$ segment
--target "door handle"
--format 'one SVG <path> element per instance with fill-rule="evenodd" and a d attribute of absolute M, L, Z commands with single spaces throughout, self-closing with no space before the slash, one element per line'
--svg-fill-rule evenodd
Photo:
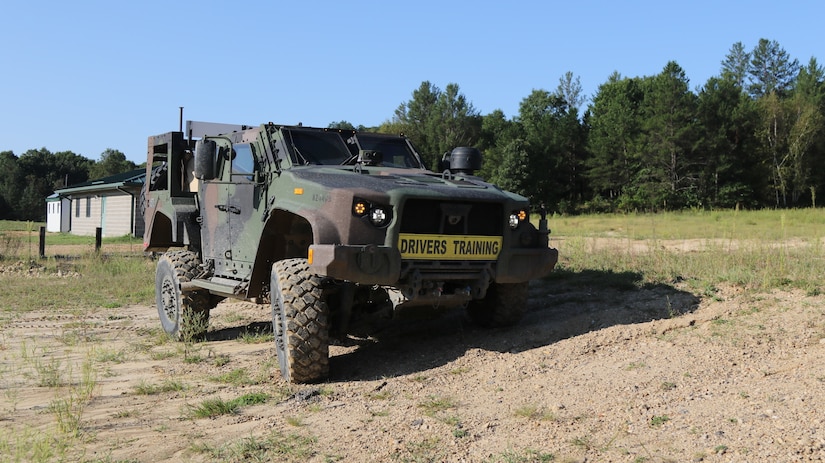
<path fill-rule="evenodd" d="M 223 212 L 227 212 L 227 211 L 235 214 L 239 214 L 241 213 L 241 209 L 236 206 L 233 205 L 229 206 L 221 204 L 213 206 Z"/>

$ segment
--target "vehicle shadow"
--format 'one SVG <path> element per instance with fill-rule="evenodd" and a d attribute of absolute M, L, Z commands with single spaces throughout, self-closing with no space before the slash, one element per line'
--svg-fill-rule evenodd
<path fill-rule="evenodd" d="M 631 325 L 662 319 L 674 318 L 695 311 L 700 301 L 699 297 L 668 284 L 646 285 L 640 273 L 587 270 L 577 272 L 558 270 L 544 279 L 531 282 L 528 309 L 523 320 L 516 326 L 498 329 L 485 329 L 472 324 L 461 310 L 451 310 L 438 317 L 424 316 L 412 318 L 400 318 L 366 340 L 356 341 L 358 347 L 330 357 L 330 381 L 362 381 L 417 373 L 447 364 L 461 357 L 470 349 L 515 353 L 550 345 L 565 339 L 619 325 Z"/>
<path fill-rule="evenodd" d="M 271 335 L 273 331 L 272 323 L 268 321 L 267 322 L 260 321 L 256 322 L 251 322 L 245 325 L 228 327 L 207 332 L 205 336 L 205 341 L 224 341 L 241 339 L 245 334 L 258 335 Z"/>

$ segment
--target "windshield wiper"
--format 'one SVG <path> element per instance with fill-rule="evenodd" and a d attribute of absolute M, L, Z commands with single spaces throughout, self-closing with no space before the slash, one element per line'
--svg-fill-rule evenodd
<path fill-rule="evenodd" d="M 350 156 L 340 163 L 340 165 L 348 165 L 355 164 L 359 156 L 360 155 L 356 154 Z"/>
<path fill-rule="evenodd" d="M 303 161 L 303 165 L 307 165 L 311 164 L 306 157 L 302 154 L 300 150 L 294 141 L 294 139 L 291 131 L 288 131 L 289 135 L 290 143 L 292 147 L 300 159 L 301 160 Z"/>

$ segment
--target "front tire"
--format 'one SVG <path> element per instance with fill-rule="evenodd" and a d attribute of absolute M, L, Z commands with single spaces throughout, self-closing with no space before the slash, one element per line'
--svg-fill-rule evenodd
<path fill-rule="evenodd" d="M 200 262 L 196 253 L 189 251 L 171 251 L 163 254 L 158 261 L 156 273 L 156 302 L 159 316 L 163 330 L 172 338 L 181 341 L 186 341 L 202 337 L 206 332 L 208 328 L 210 310 L 212 306 L 210 295 L 197 292 L 181 292 L 181 283 L 189 282 L 196 276 L 199 269 Z"/>
<path fill-rule="evenodd" d="M 321 381 L 327 377 L 329 372 L 329 311 L 322 277 L 311 273 L 306 259 L 296 258 L 276 262 L 273 266 L 271 276 L 271 299 L 273 318 L 273 326 L 277 355 L 282 376 L 287 382 L 300 383 L 309 383 Z"/>
<path fill-rule="evenodd" d="M 489 328 L 511 326 L 517 324 L 522 318 L 527 309 L 528 291 L 528 282 L 507 284 L 491 283 L 483 299 L 471 301 L 467 308 L 467 312 L 472 321 L 479 325 Z"/>

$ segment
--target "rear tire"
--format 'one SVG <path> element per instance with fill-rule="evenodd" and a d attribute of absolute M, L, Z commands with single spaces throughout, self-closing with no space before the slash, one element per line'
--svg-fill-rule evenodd
<path fill-rule="evenodd" d="M 195 253 L 190 251 L 171 251 L 163 254 L 158 261 L 156 273 L 156 302 L 159 316 L 163 330 L 172 338 L 181 341 L 186 341 L 203 337 L 208 329 L 210 309 L 214 306 L 210 295 L 200 292 L 181 292 L 181 284 L 193 280 L 199 270 L 200 261 Z"/>
<path fill-rule="evenodd" d="M 329 311 L 326 300 L 327 296 L 322 277 L 311 273 L 306 259 L 296 258 L 276 262 L 273 266 L 271 276 L 271 299 L 273 318 L 273 329 L 278 360 L 282 377 L 288 382 L 299 383 L 310 383 L 324 380 L 329 374 Z"/>
<path fill-rule="evenodd" d="M 471 301 L 467 308 L 467 312 L 472 321 L 479 325 L 490 328 L 516 325 L 522 318 L 527 309 L 528 291 L 528 282 L 507 284 L 491 283 L 484 299 Z"/>

